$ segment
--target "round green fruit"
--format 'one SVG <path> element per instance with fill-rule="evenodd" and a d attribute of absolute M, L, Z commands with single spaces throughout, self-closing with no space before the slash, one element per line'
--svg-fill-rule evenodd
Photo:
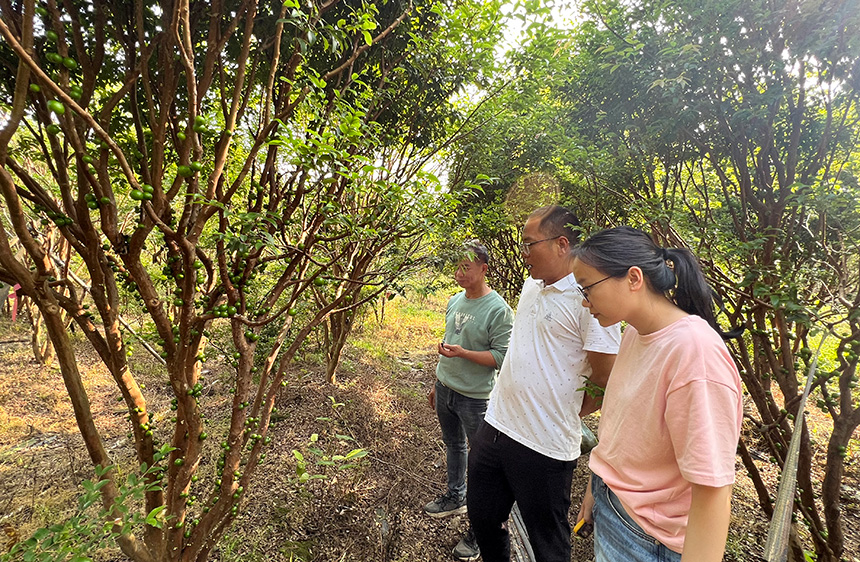
<path fill-rule="evenodd" d="M 29 86 L 29 90 L 34 93 L 39 93 L 41 89 L 39 85 L 37 84 L 31 83 Z"/>
<path fill-rule="evenodd" d="M 63 60 L 63 57 L 57 53 L 53 52 L 48 52 L 45 56 L 49 62 L 51 62 L 55 64 L 61 64 Z"/>
<path fill-rule="evenodd" d="M 54 135 L 58 134 L 61 130 L 59 126 L 53 123 L 48 125 L 46 129 L 49 134 Z"/>
<path fill-rule="evenodd" d="M 78 64 L 76 60 L 70 57 L 65 57 L 62 61 L 63 66 L 70 70 L 73 70 L 78 68 Z"/>
<path fill-rule="evenodd" d="M 41 17 L 46 17 L 48 14 L 48 10 L 41 6 L 37 6 L 35 9 L 36 14 L 40 16 Z"/>
<path fill-rule="evenodd" d="M 181 165 L 177 167 L 177 172 L 179 176 L 185 177 L 189 177 L 193 175 L 194 171 L 189 166 L 185 165 Z"/>
<path fill-rule="evenodd" d="M 53 42 L 55 42 L 59 39 L 58 35 L 55 31 L 51 30 L 47 30 L 45 33 L 46 38 Z"/>
<path fill-rule="evenodd" d="M 181 141 L 185 141 L 186 139 L 187 138 L 185 133 L 181 131 L 180 130 L 177 134 L 177 138 Z"/>
<path fill-rule="evenodd" d="M 143 199 L 143 192 L 135 189 L 131 191 L 130 196 L 133 200 L 139 201 Z"/>
<path fill-rule="evenodd" d="M 48 100 L 47 104 L 49 109 L 54 113 L 58 115 L 65 115 L 65 107 L 60 101 L 56 100 Z"/>
<path fill-rule="evenodd" d="M 189 163 L 189 167 L 195 172 L 200 172 L 203 168 L 203 167 L 202 163 L 196 161 Z"/>
<path fill-rule="evenodd" d="M 324 285 L 325 284 L 325 280 L 324 279 L 320 277 L 316 277 L 313 281 L 313 285 L 319 287 Z"/>

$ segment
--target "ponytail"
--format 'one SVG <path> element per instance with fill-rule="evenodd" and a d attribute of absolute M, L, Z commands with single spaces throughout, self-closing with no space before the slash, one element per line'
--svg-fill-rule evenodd
<path fill-rule="evenodd" d="M 734 338 L 740 335 L 740 331 L 723 332 L 718 325 L 714 312 L 714 292 L 708 284 L 697 259 L 690 250 L 683 248 L 661 248 L 644 231 L 625 226 L 601 231 L 593 235 L 572 250 L 575 258 L 611 277 L 625 277 L 630 267 L 636 266 L 641 269 L 650 289 L 664 295 L 685 312 L 701 317 L 724 338 Z"/>
<path fill-rule="evenodd" d="M 699 316 L 706 320 L 715 330 L 720 331 L 714 313 L 713 291 L 706 281 L 697 259 L 690 250 L 683 248 L 664 249 L 667 255 L 667 263 L 671 262 L 676 282 L 674 289 L 669 296 L 676 305 L 687 313 Z"/>

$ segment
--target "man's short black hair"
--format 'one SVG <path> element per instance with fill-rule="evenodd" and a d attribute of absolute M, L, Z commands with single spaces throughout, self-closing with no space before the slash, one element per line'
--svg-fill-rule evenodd
<path fill-rule="evenodd" d="M 578 241 L 580 236 L 580 222 L 574 213 L 567 208 L 557 205 L 552 205 L 537 209 L 530 214 L 530 218 L 534 218 L 539 219 L 540 231 L 547 236 L 565 236 L 571 246 L 575 245 Z"/>
<path fill-rule="evenodd" d="M 464 242 L 463 247 L 464 253 L 466 258 L 472 261 L 479 261 L 487 265 L 489 261 L 489 255 L 487 247 L 477 239 L 474 239 Z"/>

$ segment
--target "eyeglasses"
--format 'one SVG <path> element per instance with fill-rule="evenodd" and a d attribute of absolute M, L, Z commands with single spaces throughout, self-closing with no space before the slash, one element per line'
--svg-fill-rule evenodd
<path fill-rule="evenodd" d="M 577 287 L 583 298 L 590 303 L 588 295 L 588 291 L 592 288 L 601 283 L 607 280 L 612 278 L 614 276 L 608 276 L 602 279 L 601 279 L 596 282 L 584 287 L 580 286 Z"/>
<path fill-rule="evenodd" d="M 554 240 L 563 236 L 561 235 L 543 239 L 531 242 L 521 242 L 517 245 L 519 250 L 523 256 L 528 257 L 530 254 L 530 248 L 531 246 L 545 241 Z"/>

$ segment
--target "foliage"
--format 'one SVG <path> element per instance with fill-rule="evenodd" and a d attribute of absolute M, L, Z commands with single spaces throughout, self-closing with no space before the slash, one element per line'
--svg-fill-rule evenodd
<path fill-rule="evenodd" d="M 93 418 L 62 315 L 70 315 L 111 372 L 129 413 L 131 441 L 138 461 L 151 466 L 162 441 L 171 445 L 163 486 L 147 488 L 142 514 L 161 508 L 170 525 L 120 533 L 117 539 L 125 554 L 135 560 L 205 560 L 238 512 L 265 447 L 271 410 L 288 366 L 312 332 L 325 323 L 335 342 L 347 335 L 353 310 L 396 288 L 400 277 L 419 267 L 423 236 L 447 216 L 447 198 L 437 196 L 437 179 L 421 171 L 463 116 L 448 101 L 453 93 L 481 74 L 500 32 L 496 2 L 365 2 L 361 0 L 209 3 L 45 2 L 27 1 L 0 7 L 2 98 L 9 115 L 0 131 L 0 186 L 3 228 L 0 232 L 0 281 L 18 283 L 42 314 L 93 465 L 112 465 Z M 128 360 L 130 342 L 120 315 L 143 313 L 143 330 L 160 349 L 176 416 L 160 427 Z M 234 392 L 229 423 L 220 439 L 208 439 L 215 431 L 204 416 L 203 367 L 213 349 L 232 359 Z M 108 519 L 119 516 L 121 492 L 111 469 L 100 489 Z M 60 268 L 43 242 L 56 234 L 71 248 Z M 212 480 L 199 480 L 198 473 L 208 463 L 218 463 Z M 84 271 L 87 297 L 66 268 Z M 24 254 L 11 251 L 14 238 Z"/>
<path fill-rule="evenodd" d="M 823 331 L 830 332 L 832 345 L 824 347 L 812 401 L 833 420 L 823 482 L 812 481 L 812 443 L 804 425 L 800 456 L 797 503 L 806 538 L 820 560 L 838 560 L 843 552 L 840 488 L 850 437 L 860 422 L 860 393 L 856 390 L 860 332 L 860 218 L 857 145 L 860 54 L 860 18 L 854 2 L 827 0 L 800 3 L 758 1 L 633 3 L 611 0 L 583 1 L 581 23 L 570 32 L 548 30 L 511 57 L 515 72 L 506 91 L 482 99 L 486 126 L 456 147 L 453 182 L 482 184 L 461 197 L 461 214 L 498 228 L 496 237 L 504 240 L 511 227 L 509 200 L 525 200 L 524 209 L 542 204 L 534 189 L 519 197 L 516 186 L 538 171 L 549 177 L 539 185 L 557 188 L 558 200 L 575 208 L 587 230 L 626 223 L 643 227 L 668 246 L 687 246 L 697 253 L 723 305 L 723 323 L 747 328 L 743 339 L 731 344 L 755 412 L 748 417 L 754 438 L 739 447 L 766 514 L 772 514 L 772 498 L 749 449 L 761 447 L 780 468 L 784 461 L 800 395 L 802 378 Z M 802 559 L 802 544 L 793 544 L 795 558 Z M 475 181 L 479 172 L 494 179 L 490 182 Z"/>
<path fill-rule="evenodd" d="M 97 480 L 86 480 L 82 483 L 83 493 L 79 496 L 76 513 L 64 522 L 37 530 L 31 538 L 13 545 L 9 552 L 0 557 L 0 561 L 9 562 L 16 560 L 64 561 L 81 562 L 90 561 L 94 553 L 111 545 L 116 538 L 146 525 L 161 528 L 165 523 L 162 514 L 164 507 L 157 508 L 145 516 L 133 505 L 142 501 L 145 493 L 157 490 L 161 486 L 157 482 L 165 469 L 157 464 L 169 454 L 170 448 L 166 444 L 156 453 L 154 466 L 141 465 L 139 472 L 130 472 L 121 486 L 110 513 L 106 508 L 97 509 L 102 496 L 100 490 L 111 482 L 103 478 L 113 467 L 95 467 Z M 119 513 L 120 517 L 112 520 L 109 516 L 113 513 Z M 148 485 L 146 481 L 157 481 Z"/>
<path fill-rule="evenodd" d="M 833 420 L 824 480 L 819 487 L 811 478 L 812 449 L 806 429 L 801 447 L 797 502 L 820 560 L 838 559 L 843 551 L 839 492 L 845 447 L 860 421 L 860 397 L 856 390 L 860 278 L 857 274 L 859 208 L 856 161 L 858 37 L 860 20 L 846 2 L 779 3 L 761 2 L 664 2 L 635 7 L 609 1 L 586 2 L 589 21 L 581 27 L 575 41 L 582 54 L 572 64 L 574 77 L 566 94 L 577 101 L 575 113 L 579 131 L 611 147 L 638 171 L 636 180 L 624 185 L 607 180 L 607 188 L 625 195 L 624 211 L 605 211 L 606 220 L 643 224 L 670 245 L 690 245 L 698 254 L 725 307 L 727 323 L 745 325 L 748 335 L 732 347 L 757 414 L 750 416 L 756 436 L 780 466 L 784 461 L 805 372 L 821 329 L 834 333 L 839 342 L 822 361 L 830 366 L 816 380 L 820 406 Z M 748 450 L 754 443 L 743 443 L 740 451 L 767 514 L 773 510 L 769 494 Z M 795 556 L 802 557 L 801 546 L 794 545 Z M 816 494 L 821 494 L 823 509 L 816 504 Z"/>

